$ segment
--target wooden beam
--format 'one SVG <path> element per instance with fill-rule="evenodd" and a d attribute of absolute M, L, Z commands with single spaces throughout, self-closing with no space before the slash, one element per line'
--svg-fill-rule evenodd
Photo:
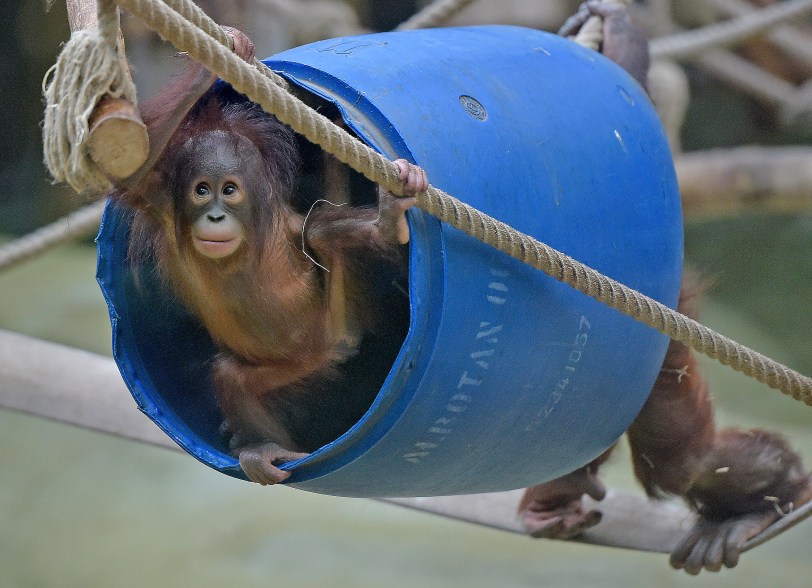
<path fill-rule="evenodd" d="M 162 431 L 140 412 L 120 376 L 116 365 L 110 358 L 0 330 L 0 407 L 14 410 L 174 450 L 180 450 Z M 647 500 L 643 496 L 611 491 L 601 503 L 586 500 L 585 508 L 598 508 L 603 514 L 602 522 L 573 541 L 588 544 L 669 553 L 680 537 L 694 522 L 694 515 L 681 505 Z M 425 512 L 515 533 L 525 533 L 515 514 L 522 490 L 499 493 L 441 497 L 380 499 L 385 502 Z M 781 520 L 748 544 L 748 549 L 786 530 L 812 513 L 812 504 L 807 504 Z"/>

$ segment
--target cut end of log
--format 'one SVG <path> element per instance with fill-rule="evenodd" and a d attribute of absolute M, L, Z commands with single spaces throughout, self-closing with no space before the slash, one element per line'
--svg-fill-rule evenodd
<path fill-rule="evenodd" d="M 146 162 L 149 151 L 149 142 L 146 127 L 142 121 L 135 106 L 122 98 L 103 98 L 97 106 L 90 121 L 90 130 L 86 143 L 89 155 L 103 173 L 114 179 L 124 179 L 135 173 Z"/>

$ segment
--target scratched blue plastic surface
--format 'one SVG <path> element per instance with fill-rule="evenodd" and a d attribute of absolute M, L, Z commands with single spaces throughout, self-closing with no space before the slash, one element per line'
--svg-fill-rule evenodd
<path fill-rule="evenodd" d="M 285 77 L 338 105 L 347 123 L 368 143 L 391 158 L 407 157 L 425 168 L 432 183 L 502 221 L 673 307 L 677 300 L 682 266 L 682 221 L 677 186 L 666 139 L 647 96 L 626 73 L 598 55 L 553 35 L 520 28 L 498 26 L 388 33 L 319 42 L 282 53 L 267 62 Z M 372 409 L 349 433 L 290 467 L 293 473 L 287 484 L 314 492 L 353 496 L 418 496 L 496 491 L 526 486 L 564 474 L 596 457 L 622 434 L 641 407 L 655 379 L 668 342 L 665 337 L 417 211 L 411 211 L 410 272 L 411 327 L 406 341 Z M 125 260 L 128 225 L 126 214 L 109 205 L 99 239 L 99 280 L 110 304 L 116 359 L 139 406 L 185 449 L 205 463 L 232 476 L 244 476 L 218 437 L 219 415 L 207 379 L 206 362 L 214 350 L 195 321 L 151 288 L 146 296 L 134 288 Z"/>

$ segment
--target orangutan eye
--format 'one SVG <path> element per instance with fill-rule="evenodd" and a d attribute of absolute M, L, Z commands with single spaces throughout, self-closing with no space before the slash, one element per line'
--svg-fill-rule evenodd
<path fill-rule="evenodd" d="M 201 183 L 196 186 L 194 191 L 197 196 L 206 196 L 209 194 L 210 190 L 209 186 L 205 183 Z"/>
<path fill-rule="evenodd" d="M 233 182 L 226 182 L 222 188 L 222 196 L 225 201 L 231 205 L 238 205 L 243 202 L 245 196 L 239 185 Z"/>

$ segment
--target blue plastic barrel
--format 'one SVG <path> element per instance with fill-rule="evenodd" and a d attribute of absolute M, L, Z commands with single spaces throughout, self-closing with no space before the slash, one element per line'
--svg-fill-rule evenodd
<path fill-rule="evenodd" d="M 367 143 L 390 158 L 404 157 L 424 166 L 432 183 L 481 210 L 668 305 L 676 305 L 682 266 L 681 208 L 668 142 L 646 94 L 624 71 L 601 56 L 554 35 L 516 27 L 488 26 L 377 34 L 322 41 L 281 53 L 265 62 L 288 80 L 336 104 L 348 125 Z M 407 337 L 371 409 L 349 432 L 304 459 L 285 466 L 293 472 L 286 484 L 318 493 L 352 496 L 428 496 L 514 489 L 557 477 L 592 460 L 621 436 L 644 403 L 664 358 L 667 338 L 414 209 L 409 215 L 412 232 L 409 286 L 411 321 Z M 218 435 L 220 416 L 208 379 L 208 362 L 215 349 L 198 323 L 158 288 L 135 286 L 125 257 L 129 226 L 127 213 L 109 204 L 99 238 L 99 281 L 111 308 L 114 356 L 140 408 L 190 454 L 227 475 L 245 477 Z"/>

